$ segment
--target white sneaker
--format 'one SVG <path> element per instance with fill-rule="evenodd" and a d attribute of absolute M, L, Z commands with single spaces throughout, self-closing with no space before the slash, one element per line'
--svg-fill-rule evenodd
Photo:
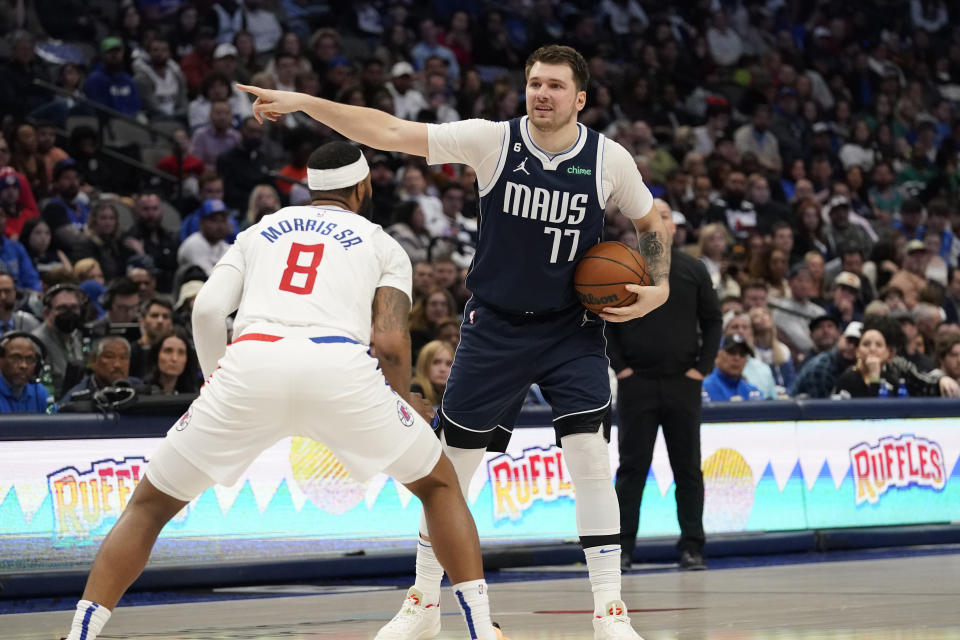
<path fill-rule="evenodd" d="M 594 617 L 593 623 L 595 633 L 594 640 L 643 640 L 632 627 L 627 612 L 627 608 L 623 601 L 619 600 L 610 601 L 605 607 L 603 615 Z"/>
<path fill-rule="evenodd" d="M 441 628 L 441 614 L 438 604 L 423 605 L 423 593 L 412 586 L 407 592 L 404 602 L 399 612 L 376 635 L 375 640 L 429 640 L 439 635 Z"/>

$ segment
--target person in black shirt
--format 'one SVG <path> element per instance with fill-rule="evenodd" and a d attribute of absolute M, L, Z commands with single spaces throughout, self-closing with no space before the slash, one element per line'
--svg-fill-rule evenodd
<path fill-rule="evenodd" d="M 709 275 L 702 262 L 674 248 L 670 276 L 670 296 L 665 304 L 644 317 L 621 324 L 607 323 L 608 356 L 619 380 L 617 407 L 619 418 L 618 440 L 620 464 L 616 477 L 616 488 L 621 514 L 622 567 L 628 570 L 636 542 L 642 496 L 650 466 L 658 427 L 662 425 L 677 488 L 676 497 L 681 536 L 678 546 L 681 552 L 681 567 L 687 569 L 705 569 L 701 550 L 705 540 L 702 523 L 704 493 L 700 447 L 701 385 L 703 378 L 712 370 L 720 341 L 722 320 L 719 303 Z M 672 237 L 673 227 L 670 208 L 664 201 L 656 199 L 652 213 L 660 214 Z"/>
<path fill-rule="evenodd" d="M 884 336 L 878 329 L 869 329 L 863 332 L 857 351 L 857 359 L 855 364 L 841 373 L 836 382 L 833 394 L 844 393 L 854 398 L 876 397 L 882 393 L 889 397 L 896 397 L 897 379 L 889 379 L 890 373 L 886 367 L 893 356 Z"/>

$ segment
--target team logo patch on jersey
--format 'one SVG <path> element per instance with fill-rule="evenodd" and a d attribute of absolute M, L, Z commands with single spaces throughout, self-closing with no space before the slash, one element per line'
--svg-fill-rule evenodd
<path fill-rule="evenodd" d="M 477 311 L 473 310 L 470 312 L 469 319 L 471 324 L 475 324 L 475 316 L 476 312 Z"/>
<path fill-rule="evenodd" d="M 408 427 L 412 425 L 414 421 L 414 417 L 412 411 L 404 404 L 402 400 L 398 400 L 397 404 L 398 410 L 398 415 L 402 424 Z"/>
<path fill-rule="evenodd" d="M 182 417 L 178 421 L 175 425 L 175 429 L 178 431 L 182 431 L 186 429 L 190 422 L 192 418 L 192 414 L 189 408 Z"/>

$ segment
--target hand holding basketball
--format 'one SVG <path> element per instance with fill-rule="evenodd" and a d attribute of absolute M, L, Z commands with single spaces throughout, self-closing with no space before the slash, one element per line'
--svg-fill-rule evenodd
<path fill-rule="evenodd" d="M 667 299 L 668 287 L 654 285 L 643 257 L 635 250 L 622 242 L 602 242 L 588 249 L 577 266 L 574 277 L 574 285 L 579 300 L 589 310 L 612 322 L 622 322 L 642 316 L 663 303 Z"/>

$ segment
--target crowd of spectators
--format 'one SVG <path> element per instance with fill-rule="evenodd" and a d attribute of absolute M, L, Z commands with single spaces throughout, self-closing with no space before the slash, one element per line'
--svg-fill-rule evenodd
<path fill-rule="evenodd" d="M 642 0 L 380 1 L 348 3 L 290 0 L 5 1 L 0 8 L 0 130 L 0 332 L 25 331 L 43 343 L 44 387 L 56 402 L 124 380 L 157 393 L 193 392 L 199 383 L 190 329 L 191 300 L 237 233 L 283 205 L 307 203 L 306 157 L 335 133 L 301 113 L 261 126 L 252 117 L 251 99 L 235 83 L 300 91 L 425 122 L 511 118 L 523 114 L 523 61 L 534 48 L 552 42 L 574 45 L 587 58 L 591 77 L 581 121 L 626 147 L 652 192 L 674 209 L 675 245 L 704 261 L 724 310 L 724 339 L 715 374 L 724 378 L 716 394 L 748 398 L 955 394 L 960 371 L 960 240 L 960 26 L 960 7 L 943 0 L 682 0 L 665 4 Z M 412 339 L 420 389 L 438 401 L 450 346 L 455 348 L 467 292 L 464 280 L 478 237 L 476 179 L 469 166 L 427 166 L 423 159 L 366 150 L 371 168 L 373 218 L 401 243 L 414 264 Z M 31 340 L 20 340 L 1 362 L 0 397 L 18 401 Z M 605 239 L 637 243 L 629 220 L 608 210 Z"/>

